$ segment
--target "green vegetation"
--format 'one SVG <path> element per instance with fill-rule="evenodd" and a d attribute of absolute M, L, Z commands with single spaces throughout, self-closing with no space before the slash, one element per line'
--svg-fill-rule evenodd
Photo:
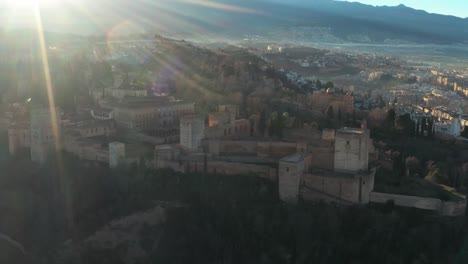
<path fill-rule="evenodd" d="M 459 249 L 450 246 L 461 243 L 459 220 L 437 218 L 412 210 L 398 211 L 391 207 L 361 208 L 355 207 L 339 208 L 322 204 L 312 205 L 300 205 L 296 207 L 282 205 L 264 206 L 214 204 L 212 205 L 199 205 L 176 211 L 170 216 L 161 243 L 161 248 L 152 254 L 151 261 L 155 263 L 217 263 L 221 262 L 238 263 L 455 263 Z"/>
<path fill-rule="evenodd" d="M 288 113 L 286 112 L 283 113 L 279 112 L 273 112 L 271 115 L 270 119 L 269 132 L 269 136 L 275 136 L 281 139 L 283 138 L 283 133 L 285 126 L 286 119 L 288 118 Z"/>
<path fill-rule="evenodd" d="M 453 140 L 439 140 L 434 137 L 433 126 L 433 120 L 424 118 L 416 122 L 412 121 L 408 115 L 396 116 L 394 109 L 389 109 L 384 126 L 374 128 L 370 131 L 375 141 L 380 141 L 380 162 L 387 163 L 383 168 L 379 169 L 376 178 L 376 190 L 382 192 L 437 198 L 444 200 L 450 200 L 457 199 L 455 195 L 446 192 L 430 183 L 441 184 L 449 186 L 459 193 L 468 193 L 468 177 L 466 177 L 468 170 L 468 149 L 464 143 L 457 143 Z"/>
<path fill-rule="evenodd" d="M 468 138 L 468 126 L 466 126 L 461 134 L 462 137 L 467 138 Z"/>
<path fill-rule="evenodd" d="M 456 196 L 446 191 L 441 188 L 419 178 L 413 177 L 402 177 L 397 173 L 381 168 L 377 170 L 375 181 L 375 185 L 374 190 L 377 192 L 389 193 L 402 195 L 415 196 L 439 199 L 443 201 L 458 201 L 461 199 Z"/>

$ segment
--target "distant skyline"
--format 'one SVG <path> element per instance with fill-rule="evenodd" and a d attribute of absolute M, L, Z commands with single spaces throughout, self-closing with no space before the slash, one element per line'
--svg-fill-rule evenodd
<path fill-rule="evenodd" d="M 464 18 L 468 17 L 468 0 L 405 0 L 345 0 L 351 2 L 358 2 L 371 5 L 377 6 L 381 6 L 385 5 L 390 6 L 397 6 L 403 4 L 411 8 L 424 10 L 430 13 L 434 13 L 446 15 L 451 15 L 460 17 Z"/>

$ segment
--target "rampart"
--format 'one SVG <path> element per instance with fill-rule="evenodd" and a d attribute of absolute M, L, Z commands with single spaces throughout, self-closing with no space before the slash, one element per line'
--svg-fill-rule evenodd
<path fill-rule="evenodd" d="M 457 216 L 465 214 L 466 200 L 462 200 L 457 202 L 444 202 L 439 199 L 422 197 L 382 193 L 372 192 L 370 195 L 370 202 L 375 203 L 386 203 L 390 201 L 393 201 L 395 205 L 405 207 L 415 208 L 433 211 L 446 216 Z"/>

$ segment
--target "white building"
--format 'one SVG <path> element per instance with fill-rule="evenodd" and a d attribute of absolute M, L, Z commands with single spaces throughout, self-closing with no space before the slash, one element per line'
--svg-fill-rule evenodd
<path fill-rule="evenodd" d="M 117 142 L 113 142 L 109 144 L 109 164 L 110 168 L 115 168 L 119 166 L 124 161 L 126 156 L 125 151 L 125 144 L 123 143 Z"/>
<path fill-rule="evenodd" d="M 464 128 L 460 117 L 456 117 L 452 118 L 451 123 L 438 122 L 434 124 L 435 133 L 441 135 L 443 135 L 453 137 L 459 137 Z"/>

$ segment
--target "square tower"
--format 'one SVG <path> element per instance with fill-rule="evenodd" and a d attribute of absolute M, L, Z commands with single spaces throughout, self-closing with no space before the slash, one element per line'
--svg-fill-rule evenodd
<path fill-rule="evenodd" d="M 299 194 L 300 181 L 304 171 L 304 158 L 303 154 L 298 153 L 282 158 L 279 162 L 278 178 L 279 190 L 279 195 L 281 200 L 287 202 L 293 203 L 297 203 L 298 198 Z"/>
<path fill-rule="evenodd" d="M 334 170 L 338 172 L 355 173 L 361 171 L 368 171 L 369 155 L 370 134 L 368 129 L 344 128 L 336 132 L 334 160 Z"/>
<path fill-rule="evenodd" d="M 58 118 L 58 112 L 55 108 L 53 114 L 48 108 L 34 108 L 31 113 L 31 122 L 30 124 L 31 138 L 30 142 L 31 146 L 30 150 L 31 160 L 38 163 L 42 164 L 46 162 L 47 156 L 52 149 L 59 143 L 59 134 L 58 136 L 60 126 Z M 54 126 L 58 130 L 55 135 L 53 130 Z M 57 120 L 52 120 L 55 118 Z"/>
<path fill-rule="evenodd" d="M 109 144 L 109 167 L 111 168 L 115 168 L 119 166 L 119 165 L 123 163 L 126 157 L 125 144 L 123 143 L 117 142 L 113 142 Z"/>
<path fill-rule="evenodd" d="M 194 115 L 190 115 L 181 117 L 180 122 L 180 142 L 181 146 L 191 151 L 197 151 L 201 150 L 202 142 L 203 137 L 204 139 L 205 129 L 205 123 L 204 119 L 198 116 Z"/>

